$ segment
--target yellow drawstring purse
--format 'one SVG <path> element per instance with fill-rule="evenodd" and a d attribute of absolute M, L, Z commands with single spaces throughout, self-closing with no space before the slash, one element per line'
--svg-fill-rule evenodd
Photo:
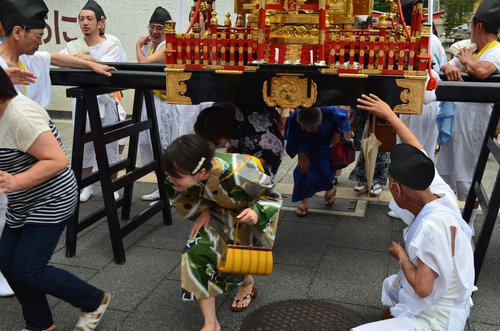
<path fill-rule="evenodd" d="M 273 268 L 273 256 L 271 248 L 266 248 L 228 244 L 220 259 L 218 270 L 222 273 L 228 274 L 255 275 L 271 275 Z M 234 242 L 237 243 L 238 230 L 239 226 L 239 221 L 238 219 L 235 229 Z"/>

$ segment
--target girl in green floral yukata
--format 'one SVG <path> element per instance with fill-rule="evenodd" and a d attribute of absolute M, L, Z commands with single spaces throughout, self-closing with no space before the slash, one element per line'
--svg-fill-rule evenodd
<path fill-rule="evenodd" d="M 162 162 L 168 175 L 165 188 L 177 211 L 183 217 L 194 222 L 182 256 L 181 271 L 182 299 L 187 301 L 198 300 L 205 322 L 202 331 L 212 331 L 221 329 L 216 316 L 215 296 L 234 289 L 239 288 L 231 307 L 235 311 L 243 311 L 256 296 L 257 292 L 252 275 L 231 275 L 223 274 L 218 271 L 218 264 L 226 244 L 234 241 L 234 231 L 236 223 L 239 219 L 238 244 L 272 248 L 274 243 L 282 198 L 271 178 L 260 170 L 262 168 L 258 159 L 248 155 L 215 153 L 214 145 L 198 135 L 183 135 L 169 145 L 163 156 Z"/>

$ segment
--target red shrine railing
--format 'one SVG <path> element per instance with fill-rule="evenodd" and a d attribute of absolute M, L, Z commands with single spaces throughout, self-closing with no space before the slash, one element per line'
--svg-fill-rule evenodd
<path fill-rule="evenodd" d="M 223 26 L 219 26 L 215 11 L 211 13 L 211 18 L 206 32 L 203 36 L 197 33 L 177 34 L 175 30 L 175 22 L 166 23 L 166 68 L 237 70 L 237 71 L 254 70 L 260 63 L 299 65 L 315 65 L 326 67 L 326 72 L 351 74 L 414 75 L 425 75 L 428 64 L 428 43 L 430 35 L 430 26 L 422 25 L 422 7 L 414 9 L 411 23 L 412 29 L 411 36 L 405 33 L 399 35 L 387 27 L 387 22 L 381 19 L 376 30 L 341 29 L 339 25 L 329 26 L 326 14 L 328 7 L 325 3 L 304 5 L 299 8 L 314 11 L 317 16 L 317 31 L 307 37 L 299 36 L 293 39 L 298 42 L 288 43 L 276 42 L 279 38 L 272 37 L 271 27 L 267 19 L 268 10 L 279 11 L 285 9 L 283 4 L 266 4 L 262 1 L 264 8 L 259 8 L 259 4 L 253 4 L 258 11 L 258 22 L 256 27 L 243 27 L 239 20 L 233 28 L 228 14 Z"/>

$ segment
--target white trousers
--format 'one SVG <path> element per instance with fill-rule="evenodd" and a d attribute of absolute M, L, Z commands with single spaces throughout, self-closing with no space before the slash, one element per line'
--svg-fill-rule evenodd
<path fill-rule="evenodd" d="M 97 95 L 100 119 L 101 117 L 102 126 L 105 126 L 117 123 L 120 119 L 120 115 L 119 104 L 114 96 L 112 98 L 108 95 Z M 96 167 L 97 165 L 94 147 L 92 141 L 84 145 L 83 161 L 82 166 L 83 168 Z M 118 152 L 118 141 L 114 141 L 106 145 L 106 149 L 109 163 L 111 165 L 121 160 Z M 76 100 L 72 100 L 73 120 L 73 124 L 75 119 L 76 104 Z M 90 123 L 87 115 L 86 122 L 86 132 L 90 131 Z"/>

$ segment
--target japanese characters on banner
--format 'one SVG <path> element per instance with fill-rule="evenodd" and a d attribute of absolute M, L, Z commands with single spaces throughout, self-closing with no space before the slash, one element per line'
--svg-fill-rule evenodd
<path fill-rule="evenodd" d="M 136 62 L 135 46 L 140 37 L 148 34 L 147 26 L 152 13 L 157 6 L 161 6 L 168 10 L 174 20 L 182 20 L 176 24 L 177 33 L 184 33 L 189 25 L 188 17 L 190 9 L 194 2 L 190 0 L 176 1 L 154 0 L 143 1 L 131 0 L 96 0 L 103 9 L 106 15 L 106 33 L 116 36 L 120 40 L 127 55 L 127 62 Z M 58 52 L 65 48 L 67 43 L 77 38 L 83 37 L 78 22 L 78 13 L 88 0 L 67 1 L 51 0 L 44 0 L 49 10 L 46 19 L 46 28 L 43 39 L 44 44 L 39 47 L 40 51 Z M 71 112 L 71 99 L 66 98 L 65 86 L 53 86 L 52 104 L 48 110 L 62 110 Z M 215 2 L 215 9 L 220 13 L 231 13 L 233 23 L 236 19 L 232 0 Z M 122 104 L 129 114 L 132 108 L 133 95 L 131 90 L 126 90 Z"/>
<path fill-rule="evenodd" d="M 74 17 L 62 15 L 58 10 L 51 10 L 46 17 L 46 28 L 43 40 L 44 44 L 54 43 L 57 45 L 65 45 L 68 41 L 74 40 L 78 38 L 78 33 L 75 33 L 75 25 L 78 21 L 77 16 L 72 16 Z"/>

